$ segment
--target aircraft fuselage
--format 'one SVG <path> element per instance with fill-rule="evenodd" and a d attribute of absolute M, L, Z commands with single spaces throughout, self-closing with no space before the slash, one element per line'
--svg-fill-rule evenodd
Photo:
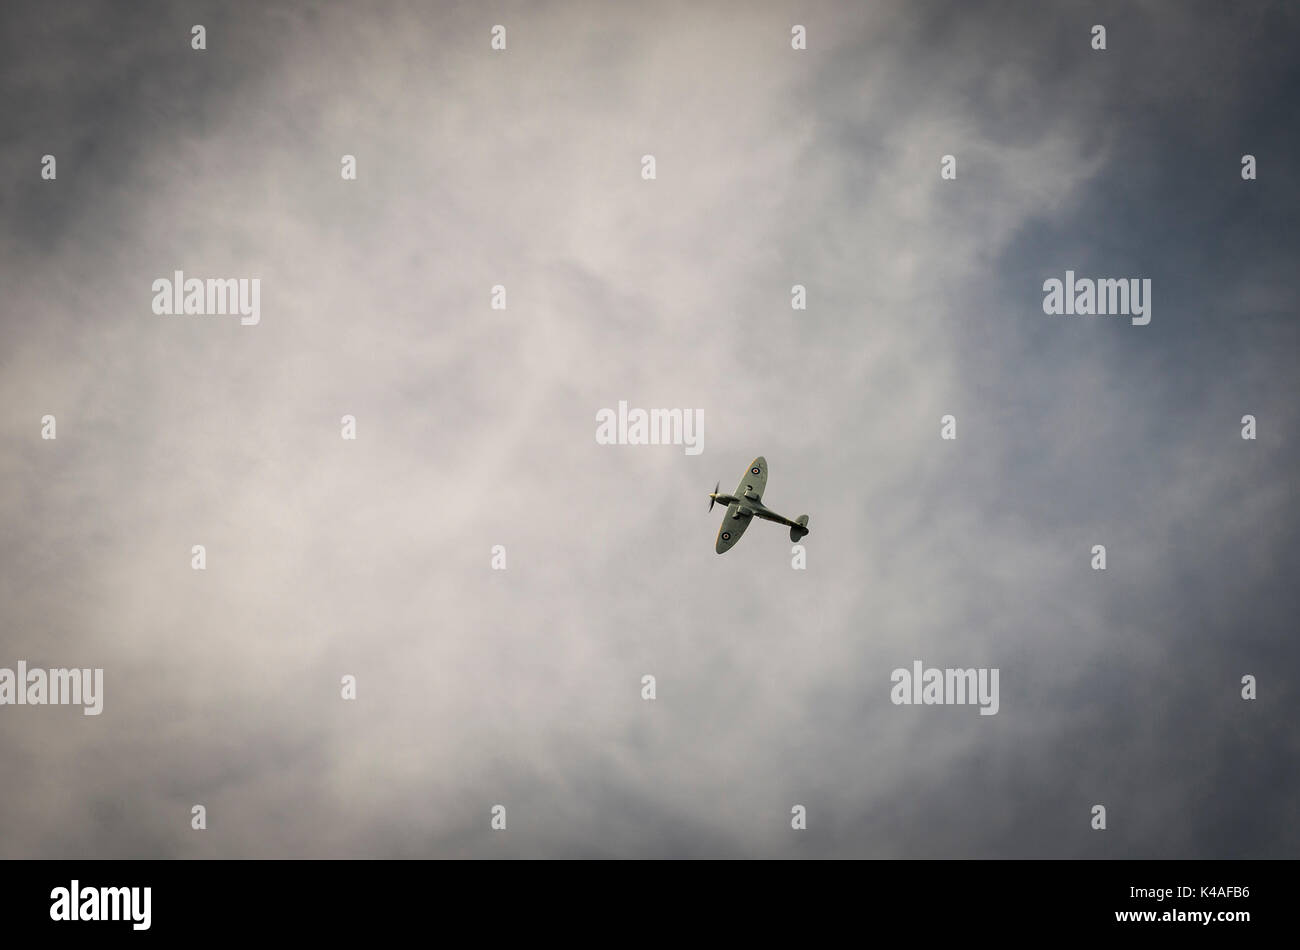
<path fill-rule="evenodd" d="M 788 527 L 795 527 L 799 526 L 796 522 L 789 519 L 764 506 L 761 501 L 756 501 L 746 497 L 739 497 L 726 493 L 710 493 L 710 497 L 723 506 L 737 505 L 738 509 L 735 518 L 743 517 L 742 510 L 747 510 L 755 517 L 765 520 L 778 523 Z"/>

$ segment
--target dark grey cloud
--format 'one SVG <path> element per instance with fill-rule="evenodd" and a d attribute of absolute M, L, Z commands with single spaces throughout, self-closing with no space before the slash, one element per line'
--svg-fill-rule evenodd
<path fill-rule="evenodd" d="M 1285 4 L 717 4 L 385 5 L 358 8 L 6 4 L 0 74 L 7 119 L 0 144 L 5 345 L 0 360 L 2 665 L 104 666 L 106 711 L 0 707 L 0 854 L 7 856 L 482 856 L 1295 857 L 1295 424 L 1296 12 Z M 719 559 L 703 492 L 759 454 L 770 461 L 769 504 L 812 517 L 807 571 L 792 571 L 785 533 L 763 525 Z M 262 278 L 262 324 L 153 315 L 150 282 L 173 272 Z M 1153 322 L 1044 316 L 1041 281 L 1066 271 L 1153 279 Z M 891 705 L 889 672 L 912 663 L 1000 668 L 1000 713 Z M 704 452 L 596 444 L 595 411 L 619 403 L 704 409 Z M 488 831 L 489 807 L 508 805 L 508 832 Z M 1107 573 L 1087 569 L 1091 544 L 1108 545 Z M 789 50 L 791 23 L 808 25 L 809 51 Z M 487 49 L 491 24 L 508 26 L 508 52 Z M 1090 24 L 1108 25 L 1108 50 L 1088 49 Z M 190 24 L 208 26 L 208 51 L 189 50 Z M 1259 156 L 1260 180 L 1240 181 L 1244 152 Z M 809 808 L 808 832 L 789 831 L 793 803 Z M 958 416 L 958 441 L 938 440 L 942 414 Z M 339 180 L 342 154 L 358 156 L 359 181 Z M 37 177 L 45 152 L 59 157 L 58 182 Z M 791 284 L 808 286 L 809 310 L 790 311 Z M 1239 699 L 1242 674 L 1259 676 L 1259 700 Z M 1087 826 L 1093 803 L 1110 810 L 1105 834 Z M 189 830 L 192 804 L 208 807 L 209 831 Z M 1258 441 L 1238 438 L 1243 413 L 1259 417 Z M 958 181 L 938 180 L 944 153 L 958 156 Z M 58 441 L 38 439 L 45 412 L 58 415 Z M 208 571 L 189 570 L 193 543 L 208 546 Z M 358 676 L 357 702 L 338 698 L 342 674 Z M 657 155 L 658 180 L 639 179 L 641 154 Z M 358 417 L 358 441 L 338 438 L 343 413 Z M 508 286 L 508 311 L 487 307 L 495 283 Z M 657 675 L 658 700 L 639 699 L 642 674 Z M 506 545 L 508 570 L 489 570 L 491 545 Z"/>

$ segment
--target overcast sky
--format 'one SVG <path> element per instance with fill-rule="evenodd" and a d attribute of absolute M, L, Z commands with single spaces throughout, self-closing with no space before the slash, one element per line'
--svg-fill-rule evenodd
<path fill-rule="evenodd" d="M 103 667 L 105 710 L 0 705 L 0 857 L 1300 857 L 1297 608 L 1297 180 L 1300 12 L 1290 3 L 529 3 L 510 4 L 4 4 L 0 11 L 0 667 Z M 764 502 L 786 515 L 811 514 L 806 570 L 794 570 L 787 530 L 758 522 L 725 557 L 713 553 L 721 512 L 705 513 L 715 480 L 729 491 L 757 454 L 771 466 Z M 1066 273 L 1152 280 L 1151 321 L 1044 314 L 1042 283 Z M 179 270 L 192 277 L 261 278 L 261 320 L 154 314 L 151 282 Z M 891 671 L 924 665 L 1000 669 L 1000 708 L 893 705 Z M 596 443 L 597 411 L 627 405 L 703 410 L 703 450 Z M 1241 155 L 1257 156 L 1258 180 L 1242 181 Z M 1107 546 L 1107 571 L 1090 569 L 1092 545 Z M 807 807 L 807 831 L 791 830 L 791 806 Z M 494 804 L 507 806 L 507 830 L 489 828 Z M 791 49 L 791 25 L 807 27 L 807 50 Z M 807 310 L 791 309 L 791 285 L 807 287 Z M 206 545 L 207 570 L 191 570 L 192 545 Z M 342 155 L 357 156 L 357 181 L 341 178 Z M 490 49 L 492 25 L 506 26 L 507 50 Z M 957 440 L 940 439 L 942 415 L 956 416 Z M 957 179 L 940 180 L 942 155 L 956 156 Z M 206 806 L 208 830 L 191 830 L 193 805 Z M 1091 48 L 1092 24 L 1107 26 L 1107 49 Z"/>

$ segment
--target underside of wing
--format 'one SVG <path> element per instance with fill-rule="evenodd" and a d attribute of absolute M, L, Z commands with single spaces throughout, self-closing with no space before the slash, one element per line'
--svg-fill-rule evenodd
<path fill-rule="evenodd" d="M 747 498 L 753 501 L 760 501 L 767 481 L 768 469 L 765 459 L 761 456 L 754 459 L 741 480 L 735 493 L 736 498 Z"/>
<path fill-rule="evenodd" d="M 721 555 L 737 543 L 753 519 L 751 514 L 743 513 L 739 506 L 733 503 L 729 505 L 720 527 L 715 547 L 716 552 Z"/>

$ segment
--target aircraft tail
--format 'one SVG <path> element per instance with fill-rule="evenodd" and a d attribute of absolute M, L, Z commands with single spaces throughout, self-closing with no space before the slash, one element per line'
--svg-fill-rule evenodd
<path fill-rule="evenodd" d="M 790 538 L 792 542 L 797 542 L 809 532 L 806 526 L 809 520 L 809 516 L 805 514 L 796 519 L 798 526 L 790 528 Z"/>

